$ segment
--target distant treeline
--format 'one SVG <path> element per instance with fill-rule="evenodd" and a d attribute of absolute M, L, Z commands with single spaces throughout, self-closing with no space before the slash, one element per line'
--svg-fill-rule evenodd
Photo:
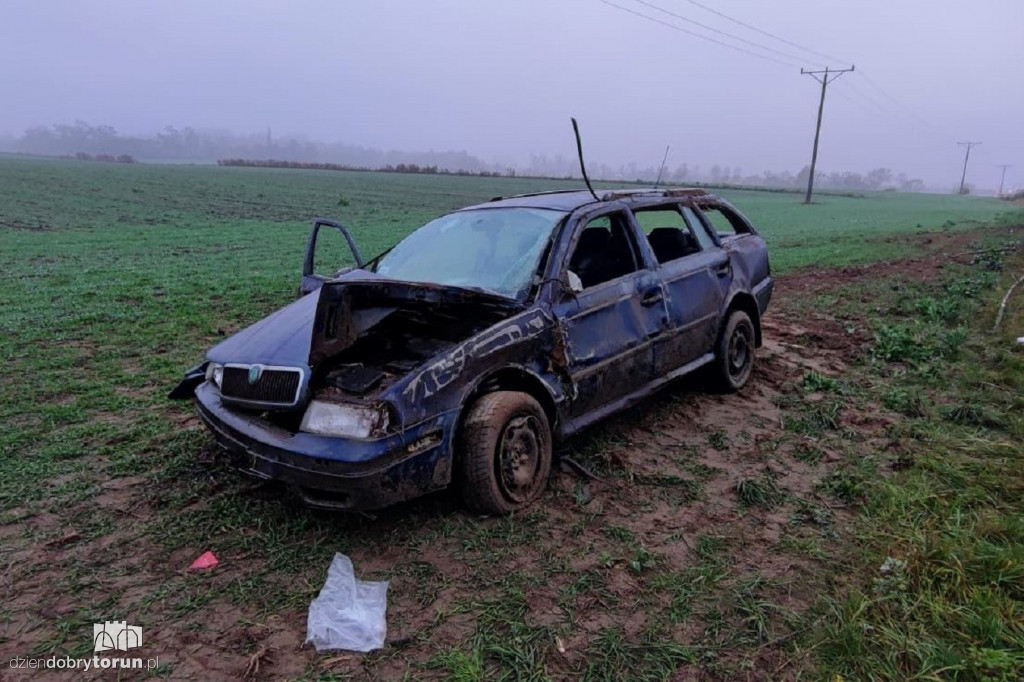
<path fill-rule="evenodd" d="M 122 154 L 116 156 L 109 154 L 100 154 L 92 155 L 82 152 L 76 152 L 78 153 L 62 155 L 60 158 L 80 160 L 81 161 L 95 161 L 115 163 L 124 163 L 131 164 L 137 162 L 135 158 L 130 155 Z"/>
<path fill-rule="evenodd" d="M 299 162 L 269 159 L 221 159 L 216 162 L 218 166 L 297 169 L 360 172 L 375 172 L 488 177 L 516 177 L 545 180 L 568 180 L 579 179 L 570 174 L 561 176 L 535 175 L 521 175 L 511 168 L 505 173 L 494 171 L 471 172 L 463 169 L 453 171 L 433 166 L 420 166 L 413 164 L 402 164 L 377 168 L 359 167 L 328 163 L 317 163 Z M 770 187 L 763 185 L 726 182 L 696 182 L 689 182 L 690 186 L 712 189 L 752 190 L 779 193 L 802 193 L 804 189 L 791 187 Z M 863 198 L 864 194 L 832 190 L 827 190 L 818 193 L 827 195 L 854 198 Z M 624 184 L 652 185 L 652 179 L 637 178 L 630 180 L 620 180 Z"/>
<path fill-rule="evenodd" d="M 219 159 L 216 164 L 220 166 L 302 169 L 344 171 L 425 174 L 457 175 L 464 176 L 499 177 L 507 174 L 499 171 L 491 171 L 483 170 L 475 172 L 462 169 L 452 170 L 435 166 L 422 166 L 415 164 L 407 164 L 387 165 L 376 168 L 330 163 L 306 162 L 271 159 Z M 515 172 L 513 168 L 508 175 L 515 177 Z"/>
<path fill-rule="evenodd" d="M 573 156 L 534 154 L 526 165 L 514 166 L 488 163 L 464 151 L 437 151 L 417 152 L 387 151 L 343 143 L 325 143 L 292 136 L 274 138 L 269 129 L 263 134 L 241 135 L 225 131 L 167 127 L 150 137 L 118 133 L 113 127 L 77 121 L 73 123 L 31 127 L 19 137 L 0 135 L 0 151 L 64 157 L 118 160 L 129 158 L 141 161 L 216 162 L 222 165 L 373 171 L 407 173 L 554 178 L 579 178 L 578 160 Z M 796 174 L 787 170 L 744 173 L 740 167 L 715 164 L 709 167 L 679 163 L 663 168 L 632 163 L 612 165 L 596 161 L 587 164 L 590 177 L 604 181 L 653 184 L 658 178 L 665 185 L 747 186 L 785 191 L 806 187 L 809 174 L 807 165 Z M 877 190 L 924 191 L 924 182 L 884 167 L 863 174 L 855 172 L 819 172 L 814 179 L 817 188 L 853 192 Z"/>
<path fill-rule="evenodd" d="M 244 159 L 269 158 L 307 163 L 320 163 L 369 168 L 404 165 L 453 169 L 465 169 L 470 172 L 497 171 L 501 169 L 463 151 L 444 151 L 408 152 L 393 150 L 388 151 L 343 143 L 326 143 L 293 136 L 274 137 L 269 130 L 260 134 L 241 135 L 222 130 L 200 130 L 187 126 L 183 128 L 168 126 L 150 137 L 119 133 L 111 126 L 77 121 L 72 124 L 30 127 L 19 137 L 0 136 L 0 151 L 4 151 L 61 157 L 80 153 L 92 155 L 129 155 L 141 161 L 213 162 L 219 159 Z"/>

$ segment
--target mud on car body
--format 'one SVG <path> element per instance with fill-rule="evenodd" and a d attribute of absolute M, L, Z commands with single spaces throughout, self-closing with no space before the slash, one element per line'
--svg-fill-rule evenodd
<path fill-rule="evenodd" d="M 727 202 L 702 190 L 655 190 L 612 191 L 596 197 L 585 191 L 550 192 L 499 199 L 458 210 L 427 223 L 384 254 L 364 263 L 344 225 L 318 218 L 309 240 L 298 300 L 216 345 L 171 394 L 171 398 L 194 398 L 200 415 L 220 443 L 238 455 L 243 469 L 256 476 L 284 481 L 309 505 L 333 508 L 375 509 L 456 484 L 469 505 L 484 512 L 505 513 L 529 504 L 543 491 L 551 467 L 553 442 L 637 401 L 673 379 L 704 367 L 724 390 L 738 390 L 748 381 L 773 287 L 766 245 L 751 224 Z M 339 232 L 351 248 L 356 267 L 317 275 L 321 236 Z"/>

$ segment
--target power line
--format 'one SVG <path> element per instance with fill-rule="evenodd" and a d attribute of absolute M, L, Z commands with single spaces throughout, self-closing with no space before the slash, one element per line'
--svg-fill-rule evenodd
<path fill-rule="evenodd" d="M 895 118 L 905 121 L 903 115 L 885 106 L 872 97 L 868 95 L 853 84 L 847 81 L 846 85 L 849 89 L 868 102 L 881 112 Z"/>
<path fill-rule="evenodd" d="M 712 32 L 751 46 L 779 55 L 788 59 L 799 61 L 805 58 L 784 52 L 768 46 L 748 40 L 739 36 L 726 32 L 671 11 L 645 0 L 635 0 L 633 1 L 657 11 L 683 21 L 700 27 Z M 817 62 L 812 60 L 811 63 L 825 66 L 824 63 Z"/>
<path fill-rule="evenodd" d="M 756 57 L 773 62 L 777 64 L 791 68 L 799 68 L 796 64 L 778 59 L 751 51 L 681 27 L 675 24 L 658 19 L 606 0 L 598 0 L 602 3 L 628 13 L 655 23 L 657 23 L 683 33 Z"/>
<path fill-rule="evenodd" d="M 959 194 L 964 194 L 964 188 L 967 168 L 970 152 L 972 147 L 982 144 L 982 142 L 957 142 L 957 145 L 966 147 L 966 151 L 962 177 L 959 190 Z"/>
<path fill-rule="evenodd" d="M 865 73 L 861 72 L 857 72 L 869 85 L 891 102 L 901 108 L 919 123 L 934 129 L 934 127 L 926 120 L 921 117 L 909 107 L 890 94 Z"/>
<path fill-rule="evenodd" d="M 833 62 L 850 63 L 849 60 L 840 59 L 814 50 L 800 45 L 723 13 L 713 8 L 709 7 L 694 0 L 683 0 L 689 3 L 732 22 L 761 34 L 772 38 L 788 45 L 823 58 Z"/>
<path fill-rule="evenodd" d="M 841 88 L 835 90 L 835 94 L 868 114 L 889 120 L 889 117 L 884 116 L 882 111 L 877 108 L 869 106 L 867 102 L 861 99 L 854 97 L 843 89 Z"/>
<path fill-rule="evenodd" d="M 854 70 L 853 66 L 847 69 L 830 70 L 827 66 L 824 71 L 808 71 L 801 69 L 801 75 L 810 75 L 821 84 L 821 94 L 817 118 L 816 128 L 807 190 L 804 204 L 811 204 L 812 194 L 821 127 L 826 90 L 829 83 L 833 81 L 843 74 Z"/>

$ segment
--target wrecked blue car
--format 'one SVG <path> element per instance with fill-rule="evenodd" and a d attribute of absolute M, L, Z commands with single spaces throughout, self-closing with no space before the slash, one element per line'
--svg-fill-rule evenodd
<path fill-rule="evenodd" d="M 422 226 L 385 253 L 365 263 L 344 225 L 317 219 L 310 237 L 298 300 L 213 347 L 170 396 L 195 399 L 200 416 L 222 445 L 237 454 L 242 469 L 259 477 L 283 481 L 312 507 L 372 510 L 456 484 L 469 507 L 488 513 L 508 513 L 531 503 L 543 492 L 552 464 L 553 443 L 641 399 L 668 382 L 701 368 L 725 391 L 739 390 L 749 379 L 773 287 L 766 244 L 747 220 L 725 200 L 700 190 L 653 189 L 605 192 L 563 191 L 499 198 L 445 215 Z M 317 275 L 314 265 L 325 260 L 316 248 L 324 235 L 341 233 L 350 247 L 356 267 Z"/>

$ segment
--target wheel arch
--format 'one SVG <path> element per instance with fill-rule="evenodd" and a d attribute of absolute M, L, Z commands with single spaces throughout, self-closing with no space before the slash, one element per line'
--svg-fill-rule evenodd
<path fill-rule="evenodd" d="M 479 377 L 462 401 L 458 423 L 460 428 L 470 405 L 484 394 L 499 391 L 515 391 L 529 394 L 540 404 L 546 415 L 553 434 L 557 432 L 558 412 L 555 398 L 548 384 L 534 372 L 520 365 L 509 365 L 491 371 Z"/>
<path fill-rule="evenodd" d="M 726 324 L 730 314 L 735 310 L 740 310 L 746 313 L 749 317 L 754 327 L 755 337 L 755 347 L 761 347 L 763 342 L 760 313 L 755 297 L 749 293 L 745 292 L 737 292 L 730 300 L 721 321 L 721 329 L 724 330 Z"/>

